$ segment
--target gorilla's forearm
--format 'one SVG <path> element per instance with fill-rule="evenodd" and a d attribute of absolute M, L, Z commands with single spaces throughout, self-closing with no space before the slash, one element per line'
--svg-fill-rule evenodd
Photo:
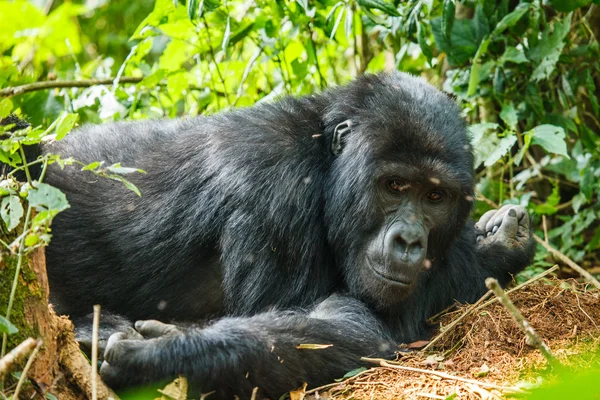
<path fill-rule="evenodd" d="M 360 360 L 361 356 L 392 356 L 395 345 L 381 324 L 363 304 L 352 298 L 341 296 L 333 296 L 320 304 L 311 312 L 272 311 L 249 317 L 224 318 L 204 329 L 190 329 L 184 333 L 143 342 L 126 340 L 117 341 L 107 348 L 103 377 L 111 387 L 128 386 L 135 382 L 139 384 L 174 378 L 179 374 L 186 375 L 196 395 L 216 390 L 216 397 L 229 399 L 236 395 L 242 398 L 249 398 L 254 387 L 259 387 L 263 395 L 276 398 L 306 382 L 312 387 L 330 382 L 362 364 Z M 303 345 L 328 345 L 321 348 L 317 346 L 297 347 Z"/>

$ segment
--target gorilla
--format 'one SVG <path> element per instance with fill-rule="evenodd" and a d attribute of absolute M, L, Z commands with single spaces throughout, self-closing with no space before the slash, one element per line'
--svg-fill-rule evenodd
<path fill-rule="evenodd" d="M 46 181 L 65 192 L 72 207 L 55 218 L 47 259 L 52 299 L 58 311 L 74 319 L 84 343 L 92 304 L 103 305 L 102 333 L 106 341 L 101 376 L 112 388 L 119 388 L 169 380 L 181 374 L 187 377 L 195 395 L 214 391 L 213 398 L 248 398 L 256 386 L 264 397 L 276 398 L 306 382 L 313 387 L 328 382 L 361 365 L 361 356 L 393 356 L 397 344 L 428 338 L 431 329 L 426 319 L 455 302 L 474 302 L 486 291 L 484 279 L 491 276 L 505 284 L 531 261 L 534 249 L 527 212 L 522 206 L 508 206 L 486 213 L 477 224 L 468 221 L 474 194 L 473 152 L 460 110 L 449 97 L 418 78 L 399 72 L 363 76 L 348 84 L 318 94 L 228 111 L 213 116 L 161 121 L 120 122 L 80 128 L 58 142 L 44 145 L 41 151 L 69 156 L 86 163 L 97 161 L 139 167 L 147 172 L 128 176 L 142 193 L 141 198 L 113 180 L 101 179 L 76 167 L 50 166 Z M 323 344 L 322 349 L 301 344 Z"/>

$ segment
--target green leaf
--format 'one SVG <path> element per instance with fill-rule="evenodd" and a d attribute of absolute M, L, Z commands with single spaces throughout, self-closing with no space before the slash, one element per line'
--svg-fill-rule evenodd
<path fill-rule="evenodd" d="M 561 21 L 556 21 L 552 26 L 554 31 L 550 32 L 550 25 L 546 28 L 536 46 L 532 48 L 528 54 L 528 58 L 532 60 L 538 64 L 534 70 L 530 79 L 537 82 L 544 79 L 548 78 L 554 70 L 565 44 L 564 40 L 570 29 L 571 25 L 572 14 L 570 14 Z"/>
<path fill-rule="evenodd" d="M 131 182 L 126 179 L 121 175 L 112 174 L 108 175 L 108 178 L 115 180 L 116 180 L 122 183 L 130 190 L 140 197 L 141 197 L 141 193 L 137 187 Z"/>
<path fill-rule="evenodd" d="M 401 15 L 394 6 L 382 0 L 357 0 L 357 2 L 360 6 L 369 10 L 372 9 L 377 9 L 383 12 L 388 15 L 398 17 Z"/>
<path fill-rule="evenodd" d="M 426 27 L 421 23 L 419 24 L 418 25 L 418 42 L 420 47 L 423 54 L 427 59 L 428 62 L 431 66 L 431 61 L 433 57 L 433 53 L 426 40 L 425 35 Z"/>
<path fill-rule="evenodd" d="M 249 33 L 253 31 L 254 27 L 254 22 L 249 22 L 241 26 L 237 31 L 236 31 L 232 33 L 230 38 L 229 41 L 229 45 L 232 46 L 238 42 L 246 37 Z"/>
<path fill-rule="evenodd" d="M 0 119 L 6 118 L 11 112 L 13 109 L 13 105 L 10 99 L 7 98 L 0 101 Z"/>
<path fill-rule="evenodd" d="M 481 43 L 474 57 L 473 64 L 470 71 L 469 83 L 468 85 L 467 96 L 471 96 L 474 95 L 480 81 L 480 73 L 481 67 L 480 58 L 485 54 L 490 43 L 490 38 L 486 37 Z"/>
<path fill-rule="evenodd" d="M 508 47 L 503 54 L 500 59 L 500 63 L 512 62 L 518 64 L 524 63 L 528 62 L 528 60 L 523 52 L 514 47 Z"/>
<path fill-rule="evenodd" d="M 367 370 L 367 368 L 365 367 L 359 367 L 348 372 L 341 378 L 335 379 L 336 382 L 340 382 L 355 376 Z"/>
<path fill-rule="evenodd" d="M 580 187 L 581 191 L 587 200 L 590 201 L 592 198 L 595 186 L 594 183 L 595 179 L 594 174 L 594 169 L 590 167 L 586 168 L 584 173 L 583 178 L 580 182 Z"/>
<path fill-rule="evenodd" d="M 500 115 L 500 117 L 506 124 L 509 127 L 514 131 L 518 122 L 518 116 L 516 111 L 512 102 L 508 102 L 503 105 Z"/>
<path fill-rule="evenodd" d="M 10 231 L 17 227 L 19 224 L 23 215 L 23 208 L 20 200 L 18 196 L 13 195 L 3 198 L 0 204 L 0 215 L 6 226 L 9 232 Z"/>
<path fill-rule="evenodd" d="M 524 145 L 523 146 L 519 151 L 514 158 L 514 164 L 518 166 L 521 162 L 528 150 L 530 146 L 532 137 L 531 132 L 529 132 L 523 136 L 524 141 Z"/>
<path fill-rule="evenodd" d="M 75 113 L 65 113 L 60 118 L 60 120 L 56 128 L 56 140 L 61 140 L 72 130 L 79 118 L 79 115 Z"/>
<path fill-rule="evenodd" d="M 97 161 L 95 162 L 93 162 L 87 165 L 82 168 L 82 171 L 95 170 L 101 166 L 102 164 L 101 162 Z"/>
<path fill-rule="evenodd" d="M 506 29 L 515 25 L 523 16 L 530 8 L 530 3 L 519 3 L 513 11 L 503 17 L 502 19 L 496 26 L 492 32 L 492 37 L 501 33 Z"/>
<path fill-rule="evenodd" d="M 484 166 L 488 167 L 493 165 L 503 157 L 507 154 L 517 141 L 517 138 L 515 134 L 511 134 L 502 138 L 495 144 L 494 149 L 487 157 L 484 162 Z"/>
<path fill-rule="evenodd" d="M 70 207 L 65 195 L 59 189 L 44 183 L 38 183 L 35 187 L 29 190 L 28 195 L 28 200 L 30 205 L 40 211 L 51 210 L 62 211 Z"/>
<path fill-rule="evenodd" d="M 41 239 L 37 234 L 34 233 L 28 234 L 25 239 L 25 246 L 30 247 L 35 245 L 39 243 Z"/>
<path fill-rule="evenodd" d="M 231 25 L 230 18 L 228 15 L 225 30 L 223 37 L 221 48 L 225 52 L 228 46 L 230 38 L 231 32 Z"/>
<path fill-rule="evenodd" d="M 122 167 L 120 163 L 117 163 L 107 167 L 106 169 L 112 172 L 119 174 L 123 174 L 140 173 L 144 173 L 144 171 L 140 169 L 127 167 Z"/>
<path fill-rule="evenodd" d="M 199 5 L 198 0 L 187 0 L 187 14 L 190 21 L 194 22 L 197 16 Z"/>
<path fill-rule="evenodd" d="M 536 126 L 531 132 L 532 134 L 532 144 L 536 144 L 541 146 L 548 152 L 564 156 L 568 158 L 567 148 L 565 140 L 565 133 L 563 128 L 558 126 L 547 124 Z"/>
<path fill-rule="evenodd" d="M 332 40 L 335 36 L 335 34 L 337 30 L 343 16 L 345 12 L 345 8 L 342 8 L 338 13 L 333 27 L 330 36 L 330 40 Z"/>
<path fill-rule="evenodd" d="M 570 12 L 575 10 L 575 9 L 587 6 L 592 3 L 592 0 L 549 0 L 550 5 L 556 10 L 562 12 Z"/>
<path fill-rule="evenodd" d="M 17 327 L 4 317 L 0 315 L 0 332 L 10 335 L 17 333 L 18 331 Z"/>
<path fill-rule="evenodd" d="M 444 38 L 451 45 L 451 39 L 452 29 L 454 24 L 456 11 L 455 8 L 455 0 L 444 0 L 443 7 L 442 17 L 441 22 L 441 31 Z"/>

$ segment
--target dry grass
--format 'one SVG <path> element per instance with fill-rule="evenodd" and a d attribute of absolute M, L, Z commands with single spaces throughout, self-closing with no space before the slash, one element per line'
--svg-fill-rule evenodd
<path fill-rule="evenodd" d="M 496 302 L 467 316 L 444 335 L 435 345 L 432 353 L 415 352 L 398 356 L 398 364 L 405 367 L 419 368 L 419 371 L 402 370 L 392 365 L 372 369 L 322 392 L 313 393 L 310 398 L 357 399 L 444 399 L 450 396 L 462 399 L 485 399 L 502 398 L 511 391 L 499 389 L 493 386 L 514 388 L 525 381 L 534 382 L 538 373 L 546 367 L 546 362 L 539 352 L 526 344 L 524 334 L 501 305 Z M 561 281 L 552 279 L 537 282 L 525 287 L 509 296 L 538 333 L 546 341 L 554 355 L 564 364 L 576 369 L 583 369 L 600 365 L 600 359 L 589 354 L 599 349 L 600 339 L 600 291 L 572 280 Z M 444 327 L 464 313 L 468 307 L 462 306 L 455 311 L 444 314 L 439 319 L 440 326 Z M 465 379 L 473 382 L 454 380 L 453 376 Z M 428 371 L 442 372 L 441 377 Z"/>

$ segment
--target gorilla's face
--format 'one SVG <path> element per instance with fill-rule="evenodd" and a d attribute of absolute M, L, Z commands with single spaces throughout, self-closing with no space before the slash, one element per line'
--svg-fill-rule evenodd
<path fill-rule="evenodd" d="M 415 166 L 388 163 L 386 167 L 389 171 L 376 178 L 376 206 L 379 212 L 379 226 L 366 242 L 358 258 L 363 261 L 359 271 L 361 286 L 372 295 L 386 303 L 394 303 L 406 297 L 415 287 L 419 279 L 443 253 L 442 249 L 448 245 L 439 242 L 439 232 L 449 235 L 456 234 L 447 228 L 453 225 L 460 197 L 460 188 L 455 181 L 441 171 L 434 172 L 429 168 L 415 168 Z"/>
<path fill-rule="evenodd" d="M 326 221 L 329 231 L 329 240 L 335 247 L 337 260 L 343 265 L 345 282 L 352 293 L 377 308 L 383 309 L 396 306 L 410 294 L 424 277 L 435 270 L 468 218 L 473 200 L 473 155 L 465 125 L 458 108 L 446 95 L 420 80 L 403 75 L 394 75 L 389 78 L 365 77 L 362 83 L 349 88 L 338 101 L 329 106 L 326 122 L 330 128 L 334 161 L 330 171 L 330 180 L 326 198 Z"/>

